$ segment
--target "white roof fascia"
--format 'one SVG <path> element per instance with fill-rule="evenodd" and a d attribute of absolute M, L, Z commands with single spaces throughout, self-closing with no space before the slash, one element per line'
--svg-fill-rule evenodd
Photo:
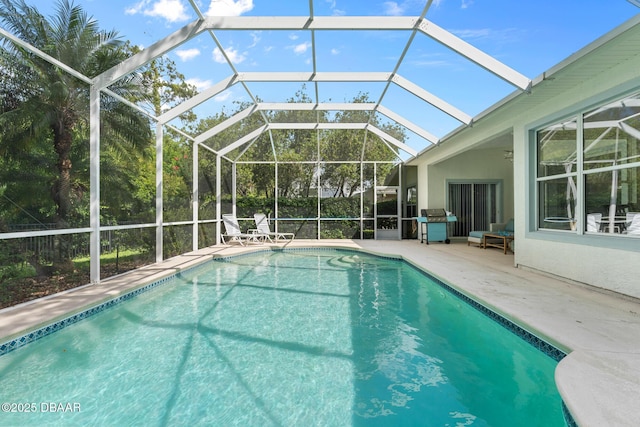
<path fill-rule="evenodd" d="M 528 78 L 502 63 L 491 56 L 478 49 L 433 23 L 425 19 L 419 25 L 420 32 L 421 31 L 435 40 L 455 51 L 511 84 L 525 91 L 531 88 L 532 81 Z"/>
<path fill-rule="evenodd" d="M 265 111 L 316 111 L 314 110 L 323 111 L 369 111 L 375 109 L 376 103 L 297 103 L 258 103 L 258 110 Z"/>
<path fill-rule="evenodd" d="M 380 16 L 312 16 L 235 16 L 231 17 L 211 16 L 205 18 L 203 25 L 205 29 L 216 30 L 409 30 L 413 29 L 418 21 L 418 17 Z"/>
<path fill-rule="evenodd" d="M 251 115 L 256 109 L 256 105 L 254 105 L 232 116 L 224 121 L 204 132 L 196 137 L 196 141 L 200 143 L 214 136 L 235 124 Z"/>
<path fill-rule="evenodd" d="M 374 126 L 369 123 L 366 128 L 369 132 L 370 131 L 384 140 L 392 144 L 396 147 L 415 157 L 417 155 L 417 151 L 411 147 L 398 140 L 385 132 Z"/>
<path fill-rule="evenodd" d="M 243 72 L 237 74 L 237 80 L 243 82 L 380 82 L 389 81 L 392 74 L 387 72 L 320 72 L 316 73 L 308 72 Z"/>
<path fill-rule="evenodd" d="M 396 113 L 381 105 L 380 104 L 376 110 L 390 119 L 394 121 L 415 133 L 423 138 L 429 142 L 436 144 L 438 143 L 439 139 L 435 136 L 421 127 L 415 124 Z"/>
<path fill-rule="evenodd" d="M 399 75 L 395 75 L 393 78 L 393 82 L 404 89 L 427 102 L 447 114 L 463 123 L 469 125 L 472 121 L 472 117 L 454 107 L 445 101 L 439 98 L 410 81 Z"/>
<path fill-rule="evenodd" d="M 263 125 L 241 138 L 234 142 L 228 145 L 224 148 L 219 151 L 219 155 L 225 155 L 239 147 L 249 142 L 252 142 L 254 139 L 259 137 L 263 132 L 267 130 L 267 125 Z"/>
<path fill-rule="evenodd" d="M 182 114 L 192 109 L 211 98 L 214 97 L 236 83 L 236 76 L 232 75 L 226 79 L 222 80 L 211 87 L 189 99 L 181 103 L 175 107 L 167 111 L 158 117 L 158 121 L 163 124 L 168 122 Z"/>
<path fill-rule="evenodd" d="M 196 20 L 157 42 L 133 56 L 129 58 L 94 78 L 93 82 L 101 89 L 106 87 L 126 75 L 134 71 L 142 66 L 172 49 L 184 43 L 204 30 L 201 20 Z"/>

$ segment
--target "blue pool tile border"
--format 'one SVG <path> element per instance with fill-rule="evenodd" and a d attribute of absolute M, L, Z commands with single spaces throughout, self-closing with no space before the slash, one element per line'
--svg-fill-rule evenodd
<path fill-rule="evenodd" d="M 160 285 L 164 284 L 177 277 L 179 273 L 175 273 L 166 277 L 153 282 L 97 305 L 35 330 L 26 334 L 4 343 L 0 344 L 0 356 L 4 355 L 37 340 L 45 337 L 53 333 L 112 307 L 124 301 L 131 299 Z"/>
<path fill-rule="evenodd" d="M 530 332 L 508 319 L 466 295 L 425 271 L 414 266 L 414 267 L 427 276 L 443 288 L 493 320 L 537 349 L 558 362 L 566 356 L 566 353 L 541 338 Z"/>
<path fill-rule="evenodd" d="M 37 340 L 94 315 L 175 279 L 183 277 L 187 274 L 193 274 L 206 267 L 209 261 L 230 262 L 234 259 L 264 253 L 292 251 L 311 252 L 325 251 L 338 252 L 364 252 L 378 258 L 403 261 L 432 280 L 438 285 L 473 307 L 553 359 L 559 361 L 566 356 L 566 353 L 471 298 L 424 270 L 405 260 L 400 256 L 388 256 L 350 248 L 323 247 L 319 248 L 290 248 L 264 249 L 235 255 L 223 256 L 215 256 L 210 260 L 188 268 L 182 271 L 172 274 L 107 301 L 11 340 L 0 345 L 0 357 Z M 566 405 L 562 401 L 562 410 L 567 427 L 578 427 Z"/>
<path fill-rule="evenodd" d="M 115 298 L 35 330 L 4 343 L 0 344 L 0 356 L 10 352 L 50 334 L 141 294 L 169 281 L 186 275 L 195 273 L 199 270 L 206 267 L 207 262 L 202 263 L 173 274 L 121 295 Z M 442 281 L 438 278 L 419 268 L 409 262 L 405 261 L 409 265 L 428 277 L 441 287 L 481 312 L 553 359 L 559 361 L 566 356 L 566 353 L 483 305 Z M 286 251 L 313 252 L 323 251 L 332 252 L 363 252 L 357 249 L 328 247 L 321 248 L 290 248 L 264 249 L 241 254 L 225 256 L 216 256 L 212 258 L 213 261 L 230 262 L 231 260 L 262 253 L 282 252 Z M 379 258 L 394 260 L 404 260 L 399 256 L 387 256 L 364 251 L 366 253 Z"/>

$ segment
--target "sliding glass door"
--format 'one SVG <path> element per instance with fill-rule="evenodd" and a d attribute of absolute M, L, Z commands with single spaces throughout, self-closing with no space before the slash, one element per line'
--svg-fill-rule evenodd
<path fill-rule="evenodd" d="M 468 181 L 464 182 L 448 182 L 448 210 L 457 216 L 457 222 L 451 223 L 450 235 L 454 237 L 457 236 L 467 236 L 470 231 L 475 230 L 489 230 L 490 223 L 497 221 L 497 215 L 501 186 L 499 182 L 479 182 Z"/>

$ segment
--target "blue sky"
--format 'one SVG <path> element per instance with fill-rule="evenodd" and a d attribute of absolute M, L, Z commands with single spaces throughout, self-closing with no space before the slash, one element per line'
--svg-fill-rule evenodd
<path fill-rule="evenodd" d="M 573 53 L 637 14 L 640 10 L 625 0 L 539 0 L 535 1 L 503 0 L 434 0 L 426 18 L 531 79 L 536 77 Z M 417 34 L 397 73 L 471 116 L 476 115 L 517 89 L 423 34 Z M 143 47 L 149 46 L 197 18 L 188 0 L 74 0 L 99 22 L 101 29 L 116 29 L 123 38 Z M 411 33 L 398 31 L 316 31 L 315 36 L 318 71 L 393 71 Z M 308 31 L 217 31 L 216 35 L 238 71 L 311 71 L 311 37 Z M 205 33 L 168 53 L 187 79 L 202 90 L 230 76 L 231 68 L 221 57 L 211 36 Z M 419 16 L 427 0 L 386 1 L 382 0 L 314 0 L 313 7 L 315 16 L 359 16 L 364 15 Z M 309 0 L 195 0 L 204 15 L 295 16 L 309 14 Z M 382 105 L 401 115 L 438 137 L 442 137 L 460 124 L 399 87 L 392 85 L 382 100 Z M 348 102 L 360 92 L 367 92 L 374 103 L 380 99 L 385 84 L 338 84 L 320 83 L 320 102 Z M 249 95 L 240 85 L 236 85 L 194 110 L 201 118 L 225 108 L 233 110 L 232 101 L 249 101 Z M 284 102 L 300 88 L 301 84 L 264 84 L 248 83 L 251 92 L 266 102 Z M 25 0 L 49 17 L 53 12 L 54 0 Z M 410 133 L 409 145 L 418 150 L 429 144 Z M 307 83 L 307 93 L 314 98 L 314 86 Z"/>

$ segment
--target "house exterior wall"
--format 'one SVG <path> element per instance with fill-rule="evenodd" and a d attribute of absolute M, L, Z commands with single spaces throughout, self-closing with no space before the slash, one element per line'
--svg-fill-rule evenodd
<path fill-rule="evenodd" d="M 504 158 L 504 149 L 481 149 L 473 151 L 468 151 L 454 157 L 428 167 L 427 194 L 432 195 L 421 208 L 439 208 L 448 207 L 447 198 L 447 183 L 453 181 L 477 182 L 490 180 L 500 181 L 502 185 L 502 198 L 499 202 L 497 215 L 498 221 L 505 221 L 513 217 L 513 164 Z"/>
<path fill-rule="evenodd" d="M 535 166 L 533 162 L 533 140 L 528 131 L 538 128 L 540 123 L 546 123 L 591 106 L 601 104 L 609 100 L 640 89 L 640 80 L 637 73 L 640 61 L 635 60 L 635 72 L 629 67 L 618 67 L 605 74 L 595 76 L 547 101 L 529 112 L 529 117 L 520 117 L 514 131 L 514 154 L 515 162 L 514 187 L 528 190 L 515 193 L 514 202 L 516 213 L 516 224 L 518 248 L 515 258 L 516 264 L 608 290 L 635 297 L 640 298 L 640 239 L 620 237 L 583 235 L 535 230 Z"/>
<path fill-rule="evenodd" d="M 629 51 L 621 61 L 618 55 L 615 63 L 607 64 L 615 56 L 606 50 L 609 42 L 558 70 L 554 70 L 556 77 L 538 82 L 530 94 L 522 94 L 511 99 L 481 118 L 473 125 L 454 134 L 438 146 L 428 150 L 413 162 L 418 166 L 420 207 L 443 205 L 446 198 L 446 180 L 471 176 L 476 179 L 501 177 L 505 179 L 505 217 L 509 217 L 509 208 L 514 209 L 516 250 L 513 261 L 517 265 L 634 297 L 640 298 L 640 239 L 618 236 L 596 236 L 587 234 L 536 229 L 535 156 L 534 130 L 578 112 L 640 90 L 640 56 L 637 49 Z M 494 151 L 477 149 L 509 129 L 513 130 L 514 163 L 512 171 L 503 170 L 505 161 Z M 601 63 L 609 67 L 588 68 Z M 597 73 L 589 74 L 589 69 L 599 69 Z"/>

